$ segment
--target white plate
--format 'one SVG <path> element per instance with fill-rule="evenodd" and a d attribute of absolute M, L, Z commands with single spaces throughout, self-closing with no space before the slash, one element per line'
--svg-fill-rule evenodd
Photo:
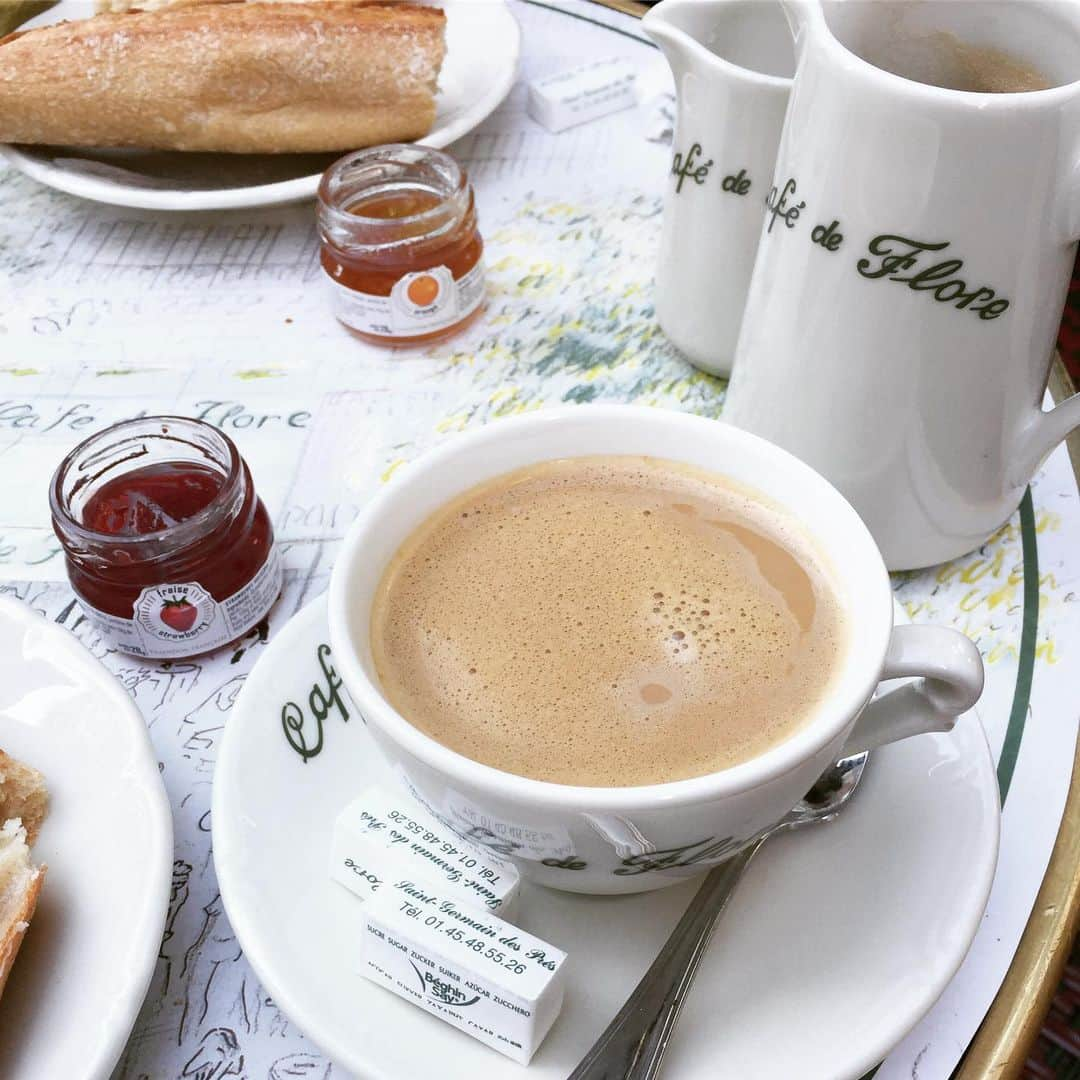
<path fill-rule="evenodd" d="M 213 210 L 273 205 L 314 197 L 322 171 L 341 154 L 246 155 L 108 150 L 0 144 L 0 154 L 19 170 L 42 183 L 80 197 L 122 206 L 160 210 Z M 520 48 L 520 29 L 504 0 L 440 0 L 447 16 L 447 51 L 440 76 L 434 129 L 419 143 L 444 148 L 476 127 L 505 99 L 515 79 Z M 87 0 L 65 0 L 26 25 L 33 26 L 86 17 L 93 10 Z"/>
<path fill-rule="evenodd" d="M 32 854 L 49 868 L 35 915 L 0 1003 L 0 1076 L 7 1080 L 107 1080 L 122 1051 L 148 987 L 159 950 L 170 887 L 173 846 L 169 805 L 142 717 L 117 681 L 69 633 L 13 599 L 0 596 L 0 747 L 44 772 L 51 794 L 51 809 Z"/>
<path fill-rule="evenodd" d="M 960 964 L 978 929 L 996 864 L 999 818 L 996 778 L 978 717 L 968 713 L 950 735 L 920 736 L 875 752 L 858 795 L 836 822 L 772 841 L 754 861 L 715 934 L 670 1049 L 664 1075 L 687 1080 L 752 1077 L 756 1080 L 842 1080 L 859 1077 L 886 1054 L 931 1006 Z M 343 697 L 347 722 L 328 692 L 325 602 L 309 605 L 278 634 L 247 680 L 227 725 L 217 764 L 213 796 L 214 857 L 223 901 L 246 956 L 277 1003 L 329 1056 L 364 1079 L 408 1080 L 429 1075 L 452 1080 L 524 1075 L 506 1059 L 356 974 L 360 903 L 326 875 L 332 823 L 338 811 L 366 785 L 383 780 L 387 771 L 353 704 Z M 524 887 L 519 923 L 570 953 L 568 993 L 562 1015 L 531 1064 L 529 1080 L 561 1080 L 572 1070 L 648 966 L 697 886 L 692 881 L 663 891 L 624 897 L 594 898 Z M 281 717 L 289 701 L 306 714 L 306 760 L 289 744 Z"/>

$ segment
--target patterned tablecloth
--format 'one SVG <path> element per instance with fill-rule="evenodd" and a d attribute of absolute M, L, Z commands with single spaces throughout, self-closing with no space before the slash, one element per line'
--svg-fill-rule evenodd
<path fill-rule="evenodd" d="M 111 652 L 84 621 L 70 591 L 47 516 L 46 481 L 71 445 L 102 426 L 138 414 L 179 413 L 208 419 L 238 442 L 272 515 L 287 568 L 285 593 L 269 623 L 270 635 L 324 587 L 340 538 L 365 498 L 422 449 L 475 425 L 558 402 L 631 401 L 719 416 L 725 384 L 689 368 L 666 342 L 654 320 L 651 283 L 671 136 L 655 103 L 553 137 L 526 117 L 521 82 L 495 116 L 453 148 L 475 179 L 488 255 L 491 300 L 481 323 L 447 345 L 394 355 L 358 344 L 332 321 L 322 292 L 311 205 L 204 215 L 158 215 L 88 204 L 48 190 L 12 171 L 0 172 L 0 585 L 69 629 L 117 675 L 146 717 L 175 814 L 176 846 L 171 904 L 156 977 L 116 1077 L 327 1077 L 341 1075 L 279 1011 L 253 977 L 222 911 L 211 855 L 210 792 L 219 737 L 243 681 L 265 646 L 266 632 L 200 661 L 153 666 Z M 956 625 L 977 643 L 988 665 L 988 688 L 980 709 L 999 767 L 1004 809 L 1002 859 L 986 920 L 967 962 L 938 1005 L 878 1072 L 878 1078 L 947 1078 L 985 1012 L 1011 959 L 1047 863 L 1067 791 L 1077 728 L 1076 655 L 1080 648 L 1080 499 L 1063 449 L 1046 462 L 1019 514 L 983 549 L 943 567 L 895 578 L 896 593 L 914 621 Z M 633 20 L 576 0 L 550 5 L 512 0 L 525 34 L 524 81 L 590 57 L 621 54 L 637 64 L 646 99 L 668 88 L 666 67 Z"/>

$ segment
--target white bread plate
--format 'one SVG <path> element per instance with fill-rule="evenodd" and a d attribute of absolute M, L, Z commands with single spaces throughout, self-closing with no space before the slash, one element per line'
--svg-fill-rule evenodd
<path fill-rule="evenodd" d="M 0 144 L 0 156 L 21 172 L 50 187 L 91 200 L 125 207 L 167 211 L 232 209 L 285 204 L 314 197 L 322 171 L 341 154 L 238 155 Z M 442 149 L 471 131 L 498 107 L 514 84 L 520 51 L 520 29 L 505 0 L 437 0 L 445 12 L 447 49 L 439 79 L 434 127 L 420 143 Z M 22 29 L 93 16 L 93 0 L 61 0 L 55 6 L 23 24 Z"/>
<path fill-rule="evenodd" d="M 171 884 L 173 837 L 170 809 L 144 721 L 123 687 L 70 633 L 9 596 L 0 596 L 0 745 L 13 756 L 41 770 L 50 791 L 50 810 L 32 850 L 33 861 L 49 867 L 34 915 L 0 1001 L 0 1076 L 7 1080 L 107 1080 L 123 1050 L 147 990 L 158 955 Z"/>

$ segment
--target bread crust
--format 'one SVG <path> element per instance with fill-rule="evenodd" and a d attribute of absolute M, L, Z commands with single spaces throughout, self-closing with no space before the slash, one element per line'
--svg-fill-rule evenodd
<path fill-rule="evenodd" d="M 271 153 L 331 151 L 424 137 L 434 124 L 436 82 L 444 54 L 445 17 L 440 9 L 409 4 L 324 0 L 299 4 L 226 2 L 181 4 L 157 10 L 106 14 L 17 33 L 0 40 L 0 142 L 49 143 L 80 146 L 122 146 L 178 150 Z"/>
<path fill-rule="evenodd" d="M 0 997 L 2 997 L 8 976 L 32 918 L 45 877 L 47 868 L 43 865 L 36 868 L 23 894 L 20 905 L 16 911 L 14 919 L 0 938 Z"/>
<path fill-rule="evenodd" d="M 9 818 L 19 818 L 26 832 L 26 844 L 32 847 L 48 812 L 48 792 L 43 775 L 37 769 L 16 760 L 0 749 L 0 827 Z"/>

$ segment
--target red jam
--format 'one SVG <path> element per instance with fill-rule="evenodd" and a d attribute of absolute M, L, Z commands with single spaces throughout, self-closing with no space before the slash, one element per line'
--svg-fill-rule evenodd
<path fill-rule="evenodd" d="M 162 462 L 138 468 L 110 479 L 88 498 L 82 513 L 82 523 L 89 529 L 114 536 L 141 536 L 160 531 L 190 518 L 208 506 L 220 492 L 224 479 L 220 472 L 194 462 Z"/>
<path fill-rule="evenodd" d="M 183 418 L 151 418 L 122 423 L 93 436 L 70 453 L 55 474 L 50 497 L 54 528 L 65 552 L 70 581 L 92 624 L 121 650 L 154 659 L 175 659 L 202 653 L 235 640 L 261 622 L 281 590 L 281 570 L 269 517 L 253 486 L 248 468 L 231 441 L 210 425 Z"/>

